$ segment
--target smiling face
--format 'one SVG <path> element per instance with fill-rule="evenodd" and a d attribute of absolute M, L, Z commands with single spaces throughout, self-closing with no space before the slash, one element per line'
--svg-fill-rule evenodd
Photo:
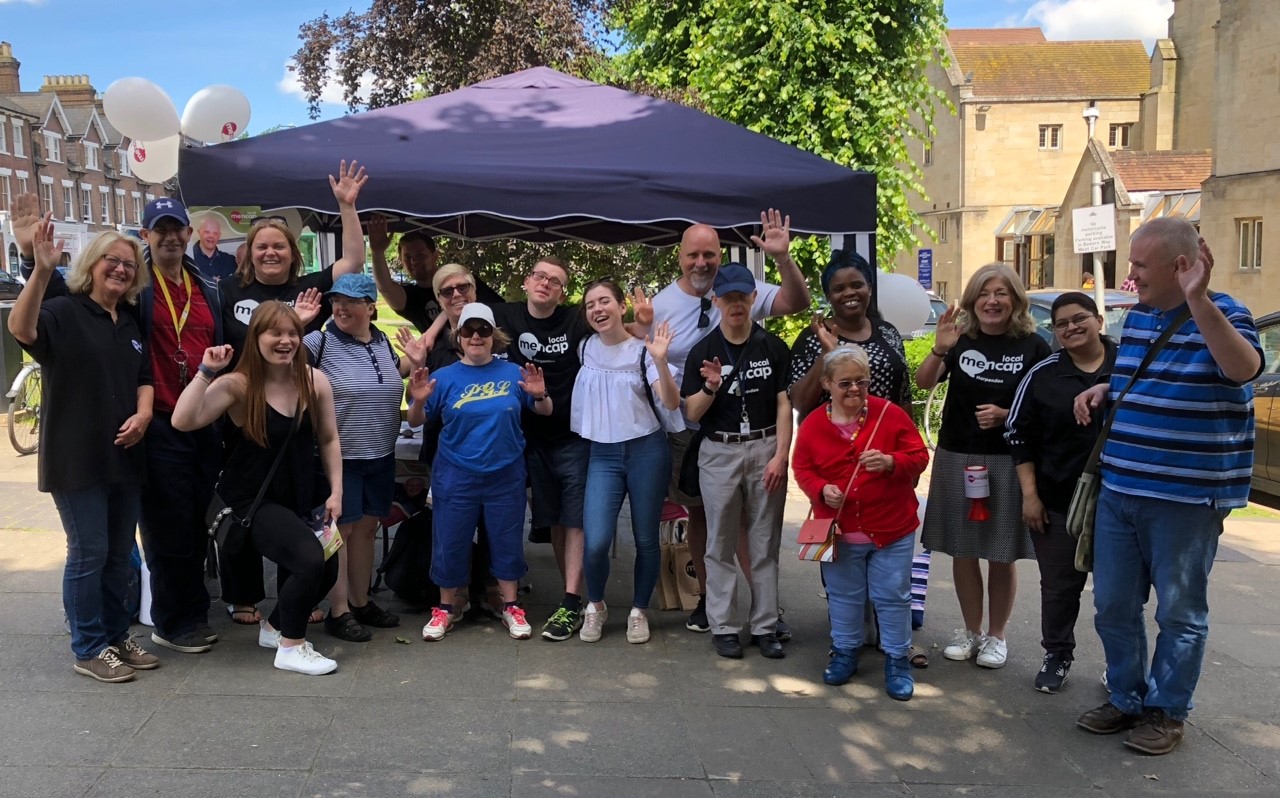
<path fill-rule="evenodd" d="M 1183 301 L 1184 296 L 1176 276 L 1177 262 L 1166 253 L 1168 249 L 1158 235 L 1150 234 L 1133 237 L 1130 247 L 1130 269 L 1129 278 L 1135 282 L 1139 303 L 1164 310 L 1176 307 Z"/>
<path fill-rule="evenodd" d="M 249 253 L 255 277 L 258 282 L 269 285 L 280 285 L 289 281 L 293 270 L 293 248 L 286 232 L 276 227 L 263 224 L 256 231 L 251 241 Z"/>
<path fill-rule="evenodd" d="M 334 294 L 329 297 L 334 320 L 340 330 L 350 335 L 361 337 L 368 334 L 373 312 L 374 304 L 366 299 Z"/>
<path fill-rule="evenodd" d="M 535 305 L 546 307 L 553 307 L 561 301 L 564 295 L 564 289 L 568 279 L 567 272 L 559 266 L 545 261 L 541 261 L 536 264 L 524 282 L 525 293 Z"/>
<path fill-rule="evenodd" d="M 402 265 L 416 283 L 425 286 L 430 286 L 438 261 L 438 252 L 430 248 L 425 241 L 419 238 L 411 238 L 407 240 L 402 239 L 399 248 L 399 254 Z"/>
<path fill-rule="evenodd" d="M 861 271 L 856 268 L 844 268 L 836 272 L 832 277 L 828 286 L 827 297 L 837 318 L 845 322 L 860 323 L 866 315 L 871 299 L 871 289 Z"/>
<path fill-rule="evenodd" d="M 597 285 L 589 290 L 584 298 L 584 309 L 589 325 L 598 333 L 603 333 L 614 330 L 621 325 L 625 307 L 621 300 L 610 285 Z"/>
<path fill-rule="evenodd" d="M 437 296 L 437 300 L 446 314 L 451 326 L 456 324 L 466 304 L 475 301 L 474 288 L 470 281 L 463 275 L 452 275 L 444 280 Z"/>
<path fill-rule="evenodd" d="M 679 262 L 683 277 L 697 296 L 702 296 L 711 288 L 721 262 L 721 245 L 717 234 L 713 228 L 705 225 L 694 225 L 687 229 L 682 236 L 679 253 Z"/>
<path fill-rule="evenodd" d="M 458 343 L 464 358 L 469 362 L 476 364 L 482 364 L 488 362 L 492 355 L 494 338 L 494 328 L 486 322 L 478 319 L 471 319 L 459 330 Z"/>
<path fill-rule="evenodd" d="M 170 267 L 181 263 L 192 233 L 190 227 L 171 217 L 162 217 L 145 234 L 151 253 L 153 263 L 162 267 Z"/>
<path fill-rule="evenodd" d="M 972 313 L 982 331 L 987 334 L 998 335 L 1005 333 L 1012 318 L 1014 306 L 1014 292 L 1002 278 L 992 277 L 983 283 L 973 307 Z"/>
<path fill-rule="evenodd" d="M 259 352 L 267 364 L 273 366 L 289 366 L 292 362 L 301 345 L 301 332 L 282 316 L 274 325 L 263 330 L 259 336 L 257 343 Z"/>
<path fill-rule="evenodd" d="M 1056 337 L 1061 346 L 1069 352 L 1075 352 L 1088 347 L 1098 340 L 1101 332 L 1102 318 L 1079 304 L 1067 304 L 1058 308 L 1053 315 L 1053 325 Z"/>
<path fill-rule="evenodd" d="M 862 409 L 866 402 L 867 392 L 869 388 L 869 376 L 867 368 L 856 362 L 849 360 L 836 365 L 821 381 L 823 387 L 832 398 L 833 405 L 837 407 L 848 417 L 856 416 Z"/>
<path fill-rule="evenodd" d="M 221 237 L 221 228 L 217 221 L 212 219 L 207 219 L 201 222 L 198 234 L 202 248 L 206 251 L 211 252 L 217 248 Z"/>
<path fill-rule="evenodd" d="M 122 241 L 117 241 L 108 248 L 106 253 L 91 269 L 91 295 L 116 302 L 134 285 L 140 266 L 136 261 L 134 248 Z"/>

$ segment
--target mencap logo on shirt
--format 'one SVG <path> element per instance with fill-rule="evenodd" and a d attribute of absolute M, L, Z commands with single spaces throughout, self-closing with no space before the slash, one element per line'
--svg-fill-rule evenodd
<path fill-rule="evenodd" d="M 551 338 L 544 344 L 533 333 L 525 332 L 520 335 L 517 344 L 519 350 L 526 359 L 533 360 L 540 354 L 552 356 L 563 354 L 569 350 L 568 333 Z"/>
<path fill-rule="evenodd" d="M 987 371 L 1003 371 L 1013 373 L 1019 373 L 1024 367 L 1024 355 L 1006 355 L 999 361 L 988 360 L 983 354 L 975 350 L 968 350 L 960 355 L 959 364 L 962 371 L 974 378 Z"/>

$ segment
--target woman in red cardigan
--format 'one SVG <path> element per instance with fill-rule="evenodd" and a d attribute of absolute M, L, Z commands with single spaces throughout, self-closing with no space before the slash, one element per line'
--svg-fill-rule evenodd
<path fill-rule="evenodd" d="M 798 483 L 812 502 L 814 518 L 838 518 L 839 528 L 835 561 L 821 565 L 826 586 L 834 652 L 822 678 L 827 684 L 844 685 L 856 672 L 863 631 L 863 608 L 869 594 L 880 622 L 881 646 L 886 653 L 885 680 L 887 694 L 898 700 L 910 700 L 915 685 L 908 660 L 911 642 L 910 582 L 918 504 L 913 485 L 928 463 L 928 451 L 910 416 L 894 404 L 868 394 L 869 364 L 865 350 L 855 345 L 842 345 L 823 357 L 822 386 L 832 396 L 831 402 L 809 415 L 800 427 L 793 456 L 793 470 Z M 856 470 L 847 498 L 844 492 Z"/>

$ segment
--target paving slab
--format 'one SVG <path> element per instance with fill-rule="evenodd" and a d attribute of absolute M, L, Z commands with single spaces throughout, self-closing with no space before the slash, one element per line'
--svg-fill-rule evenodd
<path fill-rule="evenodd" d="M 66 693 L 8 691 L 0 693 L 0 715 L 8 732 L 5 745 L 0 748 L 0 766 L 107 766 L 129 745 L 131 738 L 156 710 L 157 702 L 153 696 L 125 690 L 115 689 L 96 693 Z M 121 685 L 103 685 L 117 689 Z"/>
<path fill-rule="evenodd" d="M 607 796 L 611 798 L 713 798 L 712 788 L 706 780 L 662 777 L 637 777 L 631 778 L 588 776 L 543 776 L 535 774 L 517 774 L 513 779 L 511 794 L 513 798 L 563 798 L 567 796 Z"/>
<path fill-rule="evenodd" d="M 173 796 L 183 798 L 296 798 L 307 776 L 297 771 L 261 769 L 249 770 L 228 770 L 124 768 L 108 768 L 93 786 L 88 798 L 137 798 L 143 796 Z"/>
<path fill-rule="evenodd" d="M 492 775 L 445 774 L 437 773 L 353 770 L 346 772 L 317 772 L 312 774 L 300 793 L 301 798 L 490 798 L 510 795 L 511 778 L 508 774 Z"/>
<path fill-rule="evenodd" d="M 50 767 L 25 765 L 21 766 L 0 766 L 0 798 L 31 798 L 36 795 L 42 798 L 83 798 L 105 770 L 101 766 L 81 767 Z"/>

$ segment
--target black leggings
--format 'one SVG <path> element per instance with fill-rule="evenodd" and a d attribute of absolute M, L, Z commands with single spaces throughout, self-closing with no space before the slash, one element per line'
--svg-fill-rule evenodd
<path fill-rule="evenodd" d="M 277 565 L 277 604 L 268 618 L 270 625 L 280 631 L 285 638 L 302 639 L 306 637 L 307 623 L 310 612 L 325 596 L 336 582 L 339 565 L 337 555 L 325 561 L 322 547 L 313 530 L 296 512 L 279 504 L 264 502 L 255 513 L 250 530 L 249 547 Z"/>

